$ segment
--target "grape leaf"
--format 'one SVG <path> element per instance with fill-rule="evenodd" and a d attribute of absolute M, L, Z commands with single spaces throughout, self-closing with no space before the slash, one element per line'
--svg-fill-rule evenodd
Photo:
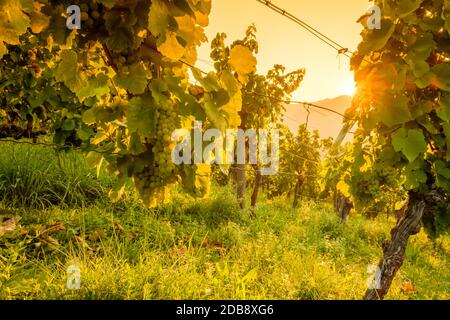
<path fill-rule="evenodd" d="M 377 102 L 378 109 L 380 120 L 388 126 L 391 127 L 395 125 L 404 123 L 412 120 L 412 116 L 409 110 L 408 105 L 408 99 L 404 96 L 393 97 L 391 94 L 387 94 Z"/>
<path fill-rule="evenodd" d="M 145 95 L 140 97 L 135 97 L 131 99 L 125 109 L 125 113 L 127 117 L 127 122 L 128 128 L 132 133 L 136 132 L 140 133 L 143 137 L 151 138 L 154 136 L 156 128 L 155 110 L 153 98 L 149 95 Z"/>
<path fill-rule="evenodd" d="M 450 92 L 450 65 L 446 64 L 438 64 L 434 66 L 433 66 L 431 70 L 433 74 L 433 76 L 430 83 L 441 89 L 445 91 Z"/>
<path fill-rule="evenodd" d="M 29 14 L 31 21 L 31 25 L 30 25 L 32 33 L 39 33 L 43 30 L 48 26 L 51 18 L 38 11 L 40 10 L 39 5 L 37 2 L 33 2 L 35 7 L 37 9 Z"/>
<path fill-rule="evenodd" d="M 396 152 L 402 152 L 410 162 L 414 162 L 420 154 L 426 151 L 427 145 L 425 138 L 422 131 L 418 129 L 410 129 L 400 128 L 400 129 L 391 134 L 392 140 L 392 144 Z"/>
<path fill-rule="evenodd" d="M 221 108 L 221 111 L 225 112 L 226 116 L 225 117 L 227 120 L 227 124 L 229 128 L 238 128 L 241 123 L 241 118 L 239 112 L 241 111 L 242 107 L 242 95 L 240 90 L 230 97 L 229 101 Z"/>
<path fill-rule="evenodd" d="M 419 9 L 420 5 L 422 4 L 423 0 L 388 0 L 387 3 L 389 3 L 390 9 L 394 11 L 397 15 L 401 17 L 405 17 L 410 14 Z"/>
<path fill-rule="evenodd" d="M 55 80 L 62 82 L 70 89 L 74 92 L 76 92 L 85 86 L 84 80 L 81 75 L 81 71 L 78 66 L 78 58 L 76 52 L 68 50 L 66 50 L 61 53 L 61 60 L 56 70 L 55 75 Z"/>
<path fill-rule="evenodd" d="M 438 175 L 440 175 L 446 178 L 446 179 L 450 179 L 450 168 L 448 168 L 448 166 L 445 162 L 439 160 L 435 162 L 434 163 L 434 169 Z"/>
<path fill-rule="evenodd" d="M 256 67 L 257 61 L 248 47 L 240 45 L 236 45 L 231 49 L 230 54 L 229 63 L 237 73 L 241 81 L 241 82 L 245 82 L 246 77 L 251 73 L 256 72 Z"/>
<path fill-rule="evenodd" d="M 22 6 L 21 1 L 17 0 L 11 0 L 9 1 L 0 1 L 0 59 L 7 52 L 5 44 L 19 45 L 19 36 L 26 32 L 30 22 L 30 18 L 22 11 Z"/>
<path fill-rule="evenodd" d="M 406 175 L 406 179 L 405 184 L 406 188 L 411 189 L 417 189 L 419 188 L 421 184 L 425 183 L 427 180 L 427 176 L 426 174 L 423 170 L 420 169 L 416 170 L 412 170 L 407 172 Z"/>
<path fill-rule="evenodd" d="M 216 74 L 212 72 L 209 73 L 204 77 L 203 78 L 199 70 L 193 69 L 192 72 L 196 80 L 202 85 L 205 90 L 210 92 L 213 91 L 218 91 L 221 87 L 218 81 Z"/>
<path fill-rule="evenodd" d="M 0 39 L 1 39 L 10 44 L 18 44 L 18 37 L 27 31 L 30 24 L 30 18 L 23 12 L 23 8 L 22 4 L 20 0 L 10 0 L 6 1 L 4 0 L 0 2 L 0 30 L 3 30 L 0 34 Z"/>
<path fill-rule="evenodd" d="M 106 39 L 106 43 L 109 49 L 113 51 L 121 51 L 126 49 L 135 47 L 135 40 L 134 31 L 131 26 L 124 24 L 118 25 L 120 26 L 115 26 L 111 32 L 110 31 L 110 36 Z"/>
<path fill-rule="evenodd" d="M 120 72 L 114 77 L 114 81 L 120 86 L 127 90 L 133 94 L 143 94 L 147 86 L 147 71 L 142 63 L 137 63 L 130 66 L 128 72 Z"/>
<path fill-rule="evenodd" d="M 81 102 L 90 97 L 96 96 L 100 98 L 102 96 L 108 93 L 109 91 L 108 82 L 109 78 L 104 74 L 101 74 L 96 77 L 89 78 L 88 82 L 87 80 L 87 85 L 82 88 L 76 92 L 78 98 L 79 98 Z"/>
<path fill-rule="evenodd" d="M 182 174 L 183 180 L 183 184 L 184 188 L 192 194 L 198 197 L 202 197 L 208 194 L 211 186 L 210 176 L 211 174 L 211 166 L 207 164 L 195 164 L 197 165 L 184 166 Z"/>
<path fill-rule="evenodd" d="M 440 106 L 440 107 L 436 112 L 440 119 L 441 119 L 444 121 L 450 121 L 450 94 L 448 94 L 446 95 L 441 97 L 439 102 Z"/>
<path fill-rule="evenodd" d="M 172 18 L 170 14 L 170 11 L 165 2 L 161 0 L 153 0 L 152 3 L 149 14 L 149 27 L 151 31 L 154 36 L 160 36 L 161 34 L 165 34 L 166 30 L 167 30 L 169 25 Z"/>
<path fill-rule="evenodd" d="M 382 19 L 381 24 L 381 29 L 366 30 L 366 39 L 358 47 L 358 53 L 363 56 L 364 56 L 374 51 L 378 51 L 384 47 L 392 36 L 395 30 L 395 25 L 392 20 L 388 19 Z"/>
<path fill-rule="evenodd" d="M 128 140 L 128 151 L 133 155 L 137 155 L 141 154 L 144 150 L 140 136 L 137 132 L 132 132 Z"/>
<path fill-rule="evenodd" d="M 177 39 L 177 35 L 173 32 L 168 32 L 166 36 L 166 40 L 160 45 L 158 47 L 159 52 L 162 54 L 166 57 L 174 61 L 177 61 L 182 58 L 186 51 L 186 48 L 181 45 Z"/>

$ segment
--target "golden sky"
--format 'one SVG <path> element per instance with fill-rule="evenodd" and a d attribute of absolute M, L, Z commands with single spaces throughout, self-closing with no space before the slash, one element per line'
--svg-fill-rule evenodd
<path fill-rule="evenodd" d="M 210 23 L 206 30 L 209 41 L 213 38 L 217 32 L 226 32 L 230 42 L 236 39 L 242 38 L 248 25 L 255 23 L 258 30 L 257 35 L 260 46 L 260 51 L 258 55 L 258 73 L 264 73 L 275 64 L 283 64 L 289 71 L 302 67 L 306 68 L 306 76 L 299 90 L 294 94 L 294 98 L 303 101 L 316 101 L 326 98 L 330 98 L 349 93 L 353 85 L 353 74 L 350 70 L 349 59 L 344 56 L 338 57 L 336 51 L 293 22 L 268 8 L 255 0 L 212 0 L 213 7 L 210 17 Z M 272 0 L 273 3 L 301 19 L 343 46 L 355 51 L 360 39 L 361 25 L 355 21 L 365 13 L 369 5 L 368 0 Z M 204 44 L 199 50 L 197 66 L 205 70 L 213 68 L 204 60 L 209 60 L 209 44 Z"/>

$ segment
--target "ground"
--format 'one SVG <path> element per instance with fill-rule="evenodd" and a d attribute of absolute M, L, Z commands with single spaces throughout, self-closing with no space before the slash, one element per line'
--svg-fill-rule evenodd
<path fill-rule="evenodd" d="M 145 209 L 131 195 L 119 203 L 111 203 L 107 192 L 114 184 L 114 179 L 101 175 L 99 179 L 93 170 L 88 168 L 79 154 L 57 154 L 43 147 L 8 145 L 2 144 L 0 156 L 0 220 L 16 222 L 16 226 L 0 237 L 0 299 L 361 299 L 367 287 L 371 266 L 377 263 L 382 254 L 381 245 L 395 221 L 385 215 L 370 220 L 353 212 L 345 226 L 340 223 L 330 204 L 304 199 L 298 209 L 292 209 L 287 199 L 261 199 L 256 211 L 257 217 L 253 219 L 248 212 L 239 210 L 235 202 L 232 187 L 213 186 L 209 199 L 194 199 L 180 190 L 175 191 L 172 202 L 155 209 Z M 386 299 L 450 299 L 450 235 L 443 235 L 431 241 L 423 231 L 412 238 L 407 250 L 404 264 L 395 280 Z M 70 265 L 80 269 L 81 286 L 79 290 L 67 289 L 67 269 Z"/>

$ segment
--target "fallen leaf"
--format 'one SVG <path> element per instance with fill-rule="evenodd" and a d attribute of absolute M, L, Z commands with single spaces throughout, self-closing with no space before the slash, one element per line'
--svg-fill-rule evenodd
<path fill-rule="evenodd" d="M 0 224 L 0 237 L 4 236 L 5 234 L 13 231 L 16 229 L 17 223 L 20 219 L 20 217 L 18 218 L 3 217 L 1 220 L 2 220 Z"/>
<path fill-rule="evenodd" d="M 406 293 L 411 293 L 415 292 L 415 289 L 413 285 L 409 283 L 406 283 L 402 285 L 401 289 Z"/>
<path fill-rule="evenodd" d="M 52 234 L 65 230 L 65 227 L 63 222 L 60 221 L 58 222 L 51 224 L 45 226 L 41 233 L 42 234 L 46 233 L 47 234 Z"/>

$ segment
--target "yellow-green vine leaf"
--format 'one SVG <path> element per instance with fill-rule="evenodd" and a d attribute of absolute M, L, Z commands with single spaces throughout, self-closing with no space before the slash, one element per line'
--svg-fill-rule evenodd
<path fill-rule="evenodd" d="M 56 70 L 55 75 L 55 80 L 62 82 L 70 89 L 75 93 L 79 90 L 85 86 L 85 82 L 81 75 L 82 74 L 80 69 L 78 66 L 78 58 L 76 52 L 70 50 L 66 50 L 61 53 L 61 60 Z"/>
<path fill-rule="evenodd" d="M 143 94 L 147 86 L 147 71 L 145 68 L 143 63 L 137 63 L 130 66 L 127 72 L 123 71 L 119 72 L 114 78 L 114 81 L 120 86 L 127 90 L 133 94 Z"/>
<path fill-rule="evenodd" d="M 256 59 L 249 48 L 245 46 L 240 45 L 236 45 L 231 49 L 229 63 L 237 73 L 241 81 L 242 82 L 246 82 L 245 80 L 248 75 L 256 71 L 257 60 Z"/>
<path fill-rule="evenodd" d="M 396 152 L 402 152 L 409 161 L 412 162 L 417 159 L 420 154 L 426 151 L 427 145 L 423 132 L 419 129 L 409 129 L 401 128 L 393 133 L 392 134 L 392 144 Z"/>
<path fill-rule="evenodd" d="M 166 40 L 160 45 L 158 47 L 159 52 L 171 60 L 176 61 L 177 61 L 182 58 L 186 51 L 186 48 L 181 45 L 177 39 L 177 35 L 173 32 L 169 32 L 166 36 Z"/>
<path fill-rule="evenodd" d="M 154 102 L 153 98 L 149 95 L 144 95 L 144 96 L 132 98 L 128 104 L 125 109 L 125 113 L 127 117 L 127 122 L 128 128 L 131 133 L 137 132 L 143 136 L 148 138 L 152 138 L 154 136 L 156 123 L 155 122 L 155 111 Z"/>

